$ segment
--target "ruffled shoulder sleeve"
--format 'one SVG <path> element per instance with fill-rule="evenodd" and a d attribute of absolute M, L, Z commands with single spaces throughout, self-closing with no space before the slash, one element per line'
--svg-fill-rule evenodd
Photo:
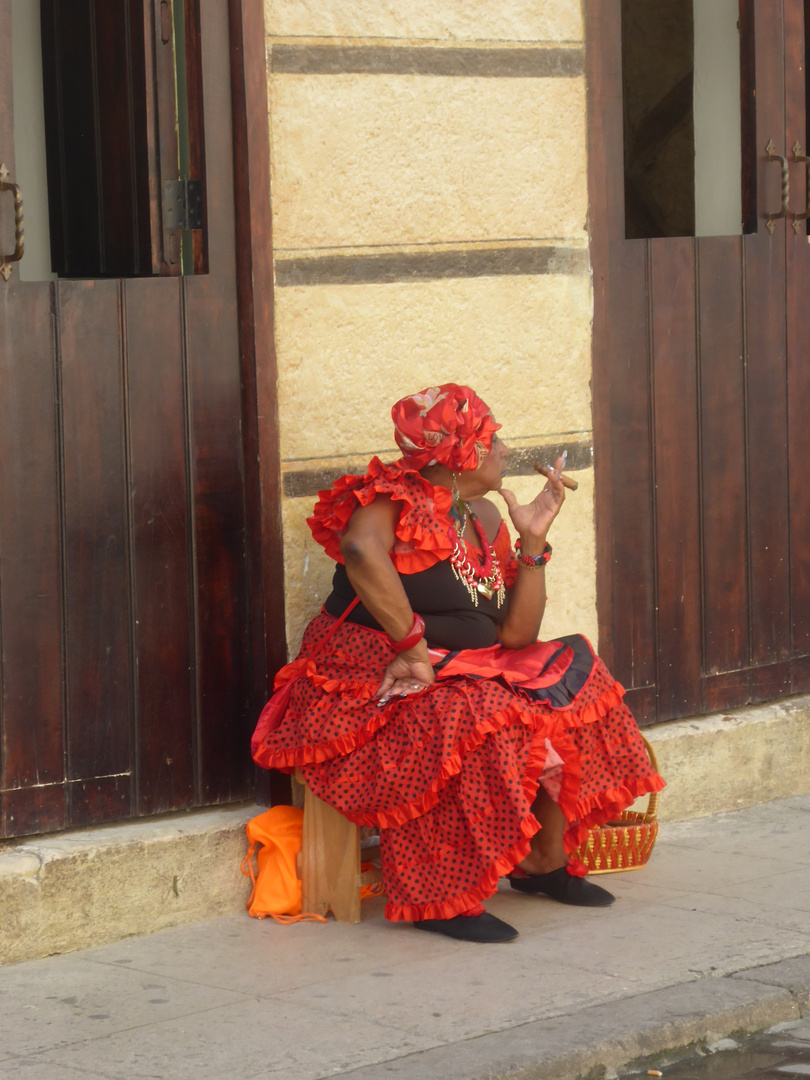
<path fill-rule="evenodd" d="M 498 559 L 504 579 L 504 584 L 508 588 L 515 584 L 518 572 L 518 562 L 512 546 L 511 539 L 505 522 L 502 520 L 497 534 L 493 543 L 493 549 Z"/>
<path fill-rule="evenodd" d="M 339 563 L 344 563 L 339 546 L 355 508 L 370 504 L 378 494 L 385 494 L 402 505 L 395 531 L 396 538 L 392 558 L 398 572 L 407 574 L 423 570 L 450 557 L 454 543 L 454 533 L 448 518 L 451 506 L 451 494 L 446 488 L 432 485 L 417 472 L 396 464 L 386 465 L 375 457 L 370 463 L 366 474 L 362 476 L 346 475 L 337 480 L 330 490 L 320 492 L 313 514 L 307 522 L 316 541 L 322 545 L 328 555 Z"/>

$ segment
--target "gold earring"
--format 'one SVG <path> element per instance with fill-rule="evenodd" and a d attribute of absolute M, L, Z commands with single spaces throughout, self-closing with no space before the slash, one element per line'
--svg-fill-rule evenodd
<path fill-rule="evenodd" d="M 458 473 L 452 473 L 451 492 L 451 496 L 454 516 L 457 518 L 457 531 L 460 536 L 466 526 L 467 507 L 465 502 L 461 496 L 458 481 Z"/>

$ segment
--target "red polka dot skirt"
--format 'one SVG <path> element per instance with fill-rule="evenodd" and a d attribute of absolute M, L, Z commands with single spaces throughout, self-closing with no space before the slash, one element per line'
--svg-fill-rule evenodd
<path fill-rule="evenodd" d="M 530 810 L 540 783 L 558 804 L 569 824 L 564 841 L 569 852 L 578 848 L 590 826 L 612 820 L 637 797 L 665 786 L 652 768 L 632 716 L 622 701 L 622 691 L 583 637 L 573 637 L 520 649 L 468 650 L 447 655 L 435 665 L 437 681 L 418 695 L 393 699 L 381 710 L 372 697 L 393 654 L 384 634 L 345 622 L 319 647 L 336 623 L 323 612 L 308 626 L 282 722 L 255 747 L 254 758 L 262 767 L 289 771 L 299 766 L 312 792 L 358 824 L 379 827 L 388 919 L 452 918 L 495 893 L 499 879 L 529 854 L 530 839 L 540 826 Z"/>

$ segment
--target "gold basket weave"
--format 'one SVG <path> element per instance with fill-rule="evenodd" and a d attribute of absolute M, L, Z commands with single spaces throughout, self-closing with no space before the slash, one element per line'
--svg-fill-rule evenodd
<path fill-rule="evenodd" d="M 636 869 L 646 864 L 654 846 L 659 830 L 657 815 L 659 792 L 649 794 L 647 812 L 624 811 L 618 820 L 591 829 L 588 838 L 573 855 L 580 860 L 588 867 L 589 874 L 597 874 Z M 658 772 L 658 764 L 654 750 L 646 738 L 641 736 L 654 770 Z"/>

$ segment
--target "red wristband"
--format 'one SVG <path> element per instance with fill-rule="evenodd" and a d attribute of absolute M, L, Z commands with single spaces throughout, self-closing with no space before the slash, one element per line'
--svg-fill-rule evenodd
<path fill-rule="evenodd" d="M 414 613 L 414 622 L 408 634 L 402 639 L 398 641 L 392 640 L 389 634 L 389 643 L 396 653 L 400 653 L 415 646 L 423 637 L 425 632 L 425 625 L 424 621 L 420 615 Z"/>
<path fill-rule="evenodd" d="M 516 557 L 520 564 L 529 568 L 535 568 L 546 565 L 551 558 L 552 548 L 550 544 L 546 541 L 542 555 L 534 556 L 526 555 L 522 553 L 520 539 L 518 539 L 515 544 Z"/>

